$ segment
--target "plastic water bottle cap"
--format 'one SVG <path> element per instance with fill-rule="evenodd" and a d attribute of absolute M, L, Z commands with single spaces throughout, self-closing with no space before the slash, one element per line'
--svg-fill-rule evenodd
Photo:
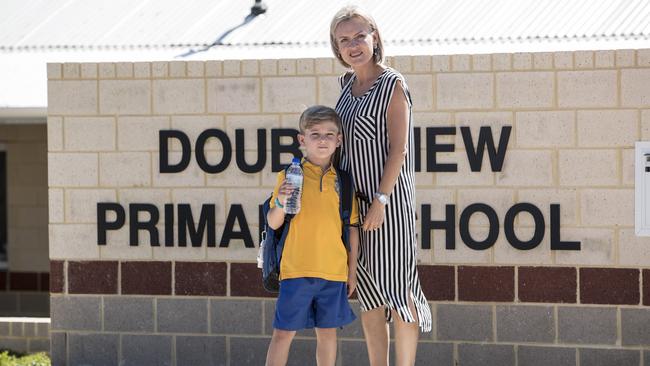
<path fill-rule="evenodd" d="M 296 157 L 295 156 L 292 160 L 292 164 L 299 164 L 301 163 L 301 159 Z"/>

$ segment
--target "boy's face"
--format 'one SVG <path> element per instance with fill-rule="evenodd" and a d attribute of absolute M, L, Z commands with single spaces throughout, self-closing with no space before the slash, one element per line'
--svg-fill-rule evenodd
<path fill-rule="evenodd" d="M 315 124 L 298 135 L 298 138 L 300 145 L 305 147 L 307 157 L 314 163 L 322 163 L 325 159 L 329 160 L 338 146 L 340 146 L 342 140 L 342 136 L 337 127 L 336 123 L 332 121 L 326 121 Z"/>

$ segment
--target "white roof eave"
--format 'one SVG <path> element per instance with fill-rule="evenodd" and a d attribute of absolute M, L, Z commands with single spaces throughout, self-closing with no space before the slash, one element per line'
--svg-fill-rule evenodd
<path fill-rule="evenodd" d="M 3 86 L 0 90 L 0 117 L 19 117 L 23 118 L 42 117 L 47 105 L 47 63 L 123 62 L 187 60 L 269 59 L 294 58 L 327 58 L 332 57 L 329 45 L 317 44 L 315 45 L 245 46 L 216 46 L 203 52 L 196 52 L 184 57 L 179 56 L 187 53 L 188 49 L 181 49 L 114 51 L 22 52 L 0 53 L 0 76 Z M 545 40 L 501 42 L 463 42 L 404 44 L 386 44 L 387 56 L 414 55 L 491 54 L 496 53 L 573 51 L 589 50 L 650 49 L 650 40 L 643 38 L 637 39 L 594 39 L 590 40 L 576 39 Z"/>

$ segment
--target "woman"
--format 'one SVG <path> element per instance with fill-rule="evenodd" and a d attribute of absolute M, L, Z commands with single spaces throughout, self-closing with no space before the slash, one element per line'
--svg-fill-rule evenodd
<path fill-rule="evenodd" d="M 413 134 L 410 96 L 404 78 L 396 71 L 383 65 L 383 45 L 375 20 L 357 7 L 345 7 L 334 16 L 330 28 L 331 47 L 338 60 L 352 71 L 341 77 L 342 92 L 335 108 L 343 121 L 344 139 L 340 165 L 353 176 L 360 199 L 360 213 L 363 218 L 359 259 L 357 291 L 362 311 L 361 317 L 371 365 L 388 365 L 389 334 L 388 323 L 394 320 L 397 365 L 414 365 L 418 338 L 418 325 L 425 333 L 431 330 L 431 310 L 421 289 L 416 266 L 415 208 Z"/>

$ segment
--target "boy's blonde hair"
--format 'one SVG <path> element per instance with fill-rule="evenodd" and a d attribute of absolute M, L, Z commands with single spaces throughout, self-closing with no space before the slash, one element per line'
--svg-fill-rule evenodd
<path fill-rule="evenodd" d="M 368 24 L 370 32 L 374 32 L 376 37 L 377 43 L 374 50 L 373 57 L 375 64 L 381 64 L 384 60 L 384 50 L 382 38 L 376 23 L 372 16 L 357 6 L 350 5 L 342 8 L 334 15 L 330 25 L 330 43 L 333 53 L 342 65 L 348 68 L 351 67 L 342 58 L 334 33 L 338 25 L 353 18 L 359 18 L 363 20 Z"/>
<path fill-rule="evenodd" d="M 307 108 L 301 115 L 299 121 L 299 125 L 300 133 L 303 133 L 308 129 L 318 124 L 325 122 L 334 122 L 336 125 L 339 133 L 343 132 L 342 131 L 342 126 L 341 121 L 339 116 L 335 110 L 329 107 L 321 105 L 317 105 Z"/>

